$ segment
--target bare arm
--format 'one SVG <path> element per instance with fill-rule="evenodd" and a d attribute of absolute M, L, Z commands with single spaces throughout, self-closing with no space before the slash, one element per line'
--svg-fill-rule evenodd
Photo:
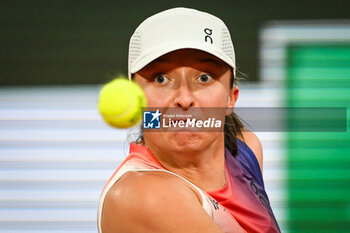
<path fill-rule="evenodd" d="M 102 219 L 102 227 L 103 233 L 166 233 L 170 232 L 189 233 L 223 233 L 216 223 L 212 220 L 202 207 L 199 196 L 187 184 L 176 177 L 169 174 L 157 172 L 152 172 L 128 173 L 116 183 L 108 193 L 104 203 Z"/>

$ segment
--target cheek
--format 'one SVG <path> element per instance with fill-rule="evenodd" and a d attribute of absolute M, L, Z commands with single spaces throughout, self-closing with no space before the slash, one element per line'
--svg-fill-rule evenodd
<path fill-rule="evenodd" d="M 208 88 L 201 90 L 197 93 L 197 101 L 198 99 L 200 105 L 202 106 L 211 107 L 226 107 L 228 102 L 229 94 L 227 89 L 225 88 L 219 88 L 215 87 L 217 88 Z"/>
<path fill-rule="evenodd" d="M 169 105 L 171 97 L 171 93 L 168 92 L 170 91 L 165 91 L 158 89 L 154 89 L 156 88 L 148 87 L 150 88 L 145 88 L 144 91 L 147 98 L 147 103 L 148 107 L 166 107 Z"/>

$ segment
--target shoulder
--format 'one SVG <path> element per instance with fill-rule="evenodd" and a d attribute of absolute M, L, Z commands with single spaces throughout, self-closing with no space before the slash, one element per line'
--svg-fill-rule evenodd
<path fill-rule="evenodd" d="M 154 170 L 156 171 L 134 171 L 128 172 L 123 176 L 120 179 L 111 189 L 107 195 L 113 198 L 117 201 L 124 198 L 131 199 L 137 199 L 138 202 L 143 201 L 145 205 L 154 203 L 153 202 L 149 203 L 149 199 L 154 199 L 163 195 L 170 193 L 175 190 L 180 190 L 175 193 L 179 194 L 182 190 L 184 192 L 181 194 L 192 194 L 196 197 L 195 193 L 192 190 L 185 182 L 173 175 L 165 172 Z"/>
<path fill-rule="evenodd" d="M 176 231 L 177 223 L 182 216 L 186 216 L 190 215 L 192 211 L 202 214 L 206 214 L 202 207 L 200 199 L 196 192 L 183 181 L 174 175 L 163 172 L 156 171 L 146 172 L 128 172 L 110 189 L 105 199 L 102 214 L 102 225 L 103 233 L 116 232 L 171 232 Z M 183 217 L 183 221 L 191 219 Z"/>
<path fill-rule="evenodd" d="M 263 166 L 263 151 L 262 144 L 258 137 L 257 137 L 255 133 L 246 129 L 245 128 L 242 132 L 242 136 L 244 137 L 239 137 L 239 139 L 241 139 L 254 153 L 259 163 L 259 165 L 262 172 Z"/>
<path fill-rule="evenodd" d="M 108 192 L 105 199 L 104 210 L 109 208 L 111 205 L 122 209 L 126 208 L 131 209 L 134 207 L 140 208 L 144 208 L 144 211 L 156 210 L 155 206 L 159 206 L 167 202 L 168 198 L 174 200 L 179 197 L 185 197 L 192 198 L 200 204 L 199 199 L 193 191 L 179 179 L 173 175 L 164 172 L 154 171 L 138 172 L 140 171 L 131 171 L 133 172 L 128 172 L 115 184 L 111 188 Z"/>

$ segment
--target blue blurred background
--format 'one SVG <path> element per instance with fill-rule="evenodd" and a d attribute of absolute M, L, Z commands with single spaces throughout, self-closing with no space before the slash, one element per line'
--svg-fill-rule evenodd
<path fill-rule="evenodd" d="M 177 6 L 193 7 L 221 17 L 229 27 L 235 47 L 238 67 L 245 75 L 240 85 L 241 91 L 238 107 L 347 107 L 347 122 L 349 122 L 350 86 L 350 3 L 346 1 L 268 1 L 178 1 L 172 4 L 167 1 L 22 1 L 1 1 L 0 16 L 0 39 L 1 43 L 0 88 L 0 231 L 12 233 L 57 232 L 97 232 L 96 222 L 98 198 L 105 183 L 126 155 L 135 130 L 118 130 L 110 128 L 103 122 L 96 109 L 99 90 L 102 84 L 110 80 L 117 74 L 127 72 L 127 55 L 128 41 L 133 31 L 142 20 L 159 11 Z M 349 126 L 342 132 L 289 132 L 288 128 L 294 121 L 285 116 L 285 132 L 257 132 L 264 146 L 264 179 L 273 209 L 283 232 L 350 232 L 350 143 Z"/>

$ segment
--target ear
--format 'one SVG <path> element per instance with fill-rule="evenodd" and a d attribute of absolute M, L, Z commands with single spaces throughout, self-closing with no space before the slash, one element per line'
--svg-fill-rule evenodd
<path fill-rule="evenodd" d="M 230 94 L 228 100 L 227 108 L 226 112 L 226 116 L 230 115 L 231 114 L 239 96 L 239 88 L 238 86 L 234 86 L 230 91 Z"/>

